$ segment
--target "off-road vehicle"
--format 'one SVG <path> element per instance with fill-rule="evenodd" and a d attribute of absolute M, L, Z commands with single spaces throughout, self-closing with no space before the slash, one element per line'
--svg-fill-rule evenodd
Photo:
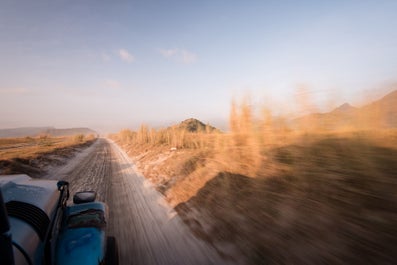
<path fill-rule="evenodd" d="M 5 265 L 19 265 L 26 264 L 31 265 L 42 264 L 47 265 L 88 264 L 118 264 L 117 246 L 114 237 L 106 237 L 107 211 L 106 204 L 96 201 L 96 193 L 92 191 L 85 191 L 76 193 L 73 198 L 73 204 L 68 205 L 69 191 L 69 182 L 38 179 L 33 179 L 26 175 L 7 175 L 0 177 L 0 264 Z"/>

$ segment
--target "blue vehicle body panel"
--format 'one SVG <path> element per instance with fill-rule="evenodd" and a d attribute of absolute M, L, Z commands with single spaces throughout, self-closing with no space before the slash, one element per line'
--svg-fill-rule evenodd
<path fill-rule="evenodd" d="M 95 209 L 102 210 L 104 213 L 106 210 L 106 206 L 104 203 L 98 202 L 88 202 L 90 203 L 85 203 L 72 205 L 67 207 L 67 215 L 72 215 L 78 213 L 79 213 L 88 209 Z"/>
<path fill-rule="evenodd" d="M 88 196 L 91 191 L 79 192 L 80 200 L 73 200 L 74 205 L 67 205 L 69 194 L 68 183 L 64 181 L 33 179 L 26 175 L 21 174 L 17 175 L 0 175 L 0 228 L 0 247 L 1 251 L 0 264 L 6 262 L 17 265 L 34 264 L 79 265 L 104 264 L 107 249 L 106 222 L 108 213 L 106 204 L 96 201 L 94 196 Z M 117 253 L 112 255 L 118 258 Z"/>
<path fill-rule="evenodd" d="M 106 208 L 105 204 L 98 202 L 87 203 L 79 204 L 67 207 L 66 212 L 66 216 L 64 224 L 58 239 L 56 254 L 56 264 L 61 265 L 78 264 L 84 264 L 88 265 L 93 264 L 100 264 L 103 260 L 105 256 L 105 241 L 106 243 L 105 228 L 106 223 L 105 218 Z"/>
<path fill-rule="evenodd" d="M 59 238 L 57 250 L 57 255 L 56 259 L 58 265 L 73 265 L 71 264 L 80 265 L 95 265 L 100 264 L 104 257 L 104 249 L 102 249 L 105 238 L 104 232 L 96 228 L 77 228 L 73 229 L 69 229 Z"/>

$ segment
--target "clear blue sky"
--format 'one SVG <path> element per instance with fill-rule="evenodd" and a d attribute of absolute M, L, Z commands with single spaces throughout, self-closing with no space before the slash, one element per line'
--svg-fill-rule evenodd
<path fill-rule="evenodd" d="M 161 1 L 140 1 L 60 0 L 36 1 L 0 0 L 0 128 L 27 126 L 54 126 L 59 127 L 86 126 L 102 130 L 117 130 L 124 127 L 134 127 L 143 122 L 155 126 L 176 122 L 192 117 L 221 125 L 228 117 L 231 98 L 249 93 L 255 103 L 268 105 L 277 112 L 277 107 L 294 106 L 297 88 L 303 86 L 320 108 L 350 102 L 358 105 L 365 97 L 379 95 L 373 92 L 397 81 L 397 1 Z"/>

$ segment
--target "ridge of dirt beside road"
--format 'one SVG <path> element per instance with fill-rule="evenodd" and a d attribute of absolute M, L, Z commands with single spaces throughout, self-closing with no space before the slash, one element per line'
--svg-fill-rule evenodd
<path fill-rule="evenodd" d="M 395 131 L 377 131 L 373 132 L 350 132 L 338 134 L 322 134 L 304 135 L 278 146 L 270 146 L 262 150 L 263 157 L 255 174 L 242 174 L 235 170 L 241 160 L 248 156 L 236 156 L 240 153 L 231 149 L 229 163 L 220 163 L 216 151 L 179 149 L 171 151 L 169 146 L 160 147 L 143 144 L 126 144 L 122 146 L 145 176 L 154 182 L 154 186 L 166 196 L 178 214 L 196 236 L 206 241 L 217 249 L 218 253 L 224 257 L 233 260 L 245 259 L 241 264 L 317 264 L 321 263 L 338 264 L 392 264 L 396 259 L 397 234 L 395 227 L 397 198 L 395 192 L 397 185 L 397 153 Z M 184 196 L 190 193 L 191 197 L 186 200 Z M 180 201 L 176 206 L 173 198 Z M 198 192 L 192 194 L 193 188 Z"/>
<path fill-rule="evenodd" d="M 246 264 L 246 259 L 233 242 L 213 240 L 211 233 L 211 227 L 214 221 L 212 216 L 206 214 L 194 205 L 186 202 L 204 187 L 206 183 L 214 177 L 219 169 L 210 158 L 213 154 L 211 152 L 194 149 L 171 149 L 165 146 L 132 146 L 116 140 L 113 142 L 118 145 L 128 156 L 130 160 L 134 163 L 134 170 L 144 177 L 156 190 L 163 195 L 166 202 L 172 206 L 178 216 L 187 226 L 196 238 L 200 239 L 212 246 L 225 262 L 229 262 L 233 264 Z"/>
<path fill-rule="evenodd" d="M 174 207 L 180 203 L 186 201 L 197 192 L 199 188 L 204 186 L 206 181 L 210 180 L 217 173 L 216 168 L 209 164 L 209 158 L 212 156 L 210 152 L 197 149 L 173 149 L 166 146 L 131 146 L 115 139 L 114 142 L 124 150 L 133 162 L 137 170 L 151 182 L 155 189 L 164 195 L 167 201 Z M 194 174 L 201 174 L 200 179 Z M 190 174 L 195 175 L 189 178 Z"/>

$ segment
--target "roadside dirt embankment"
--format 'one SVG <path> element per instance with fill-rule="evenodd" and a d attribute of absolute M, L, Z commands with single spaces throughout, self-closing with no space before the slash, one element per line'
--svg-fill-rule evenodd
<path fill-rule="evenodd" d="M 135 145 L 117 141 L 135 162 L 137 167 L 167 199 L 196 236 L 212 244 L 224 258 L 239 261 L 243 264 L 362 264 L 366 263 L 381 264 L 392 264 L 397 258 L 397 232 L 395 225 L 397 218 L 397 174 L 397 131 L 390 130 L 382 132 L 353 132 L 337 134 L 305 134 L 283 140 L 277 144 L 258 147 L 249 144 L 233 146 L 215 145 L 216 148 L 186 149 L 172 149 L 168 146 Z"/>

